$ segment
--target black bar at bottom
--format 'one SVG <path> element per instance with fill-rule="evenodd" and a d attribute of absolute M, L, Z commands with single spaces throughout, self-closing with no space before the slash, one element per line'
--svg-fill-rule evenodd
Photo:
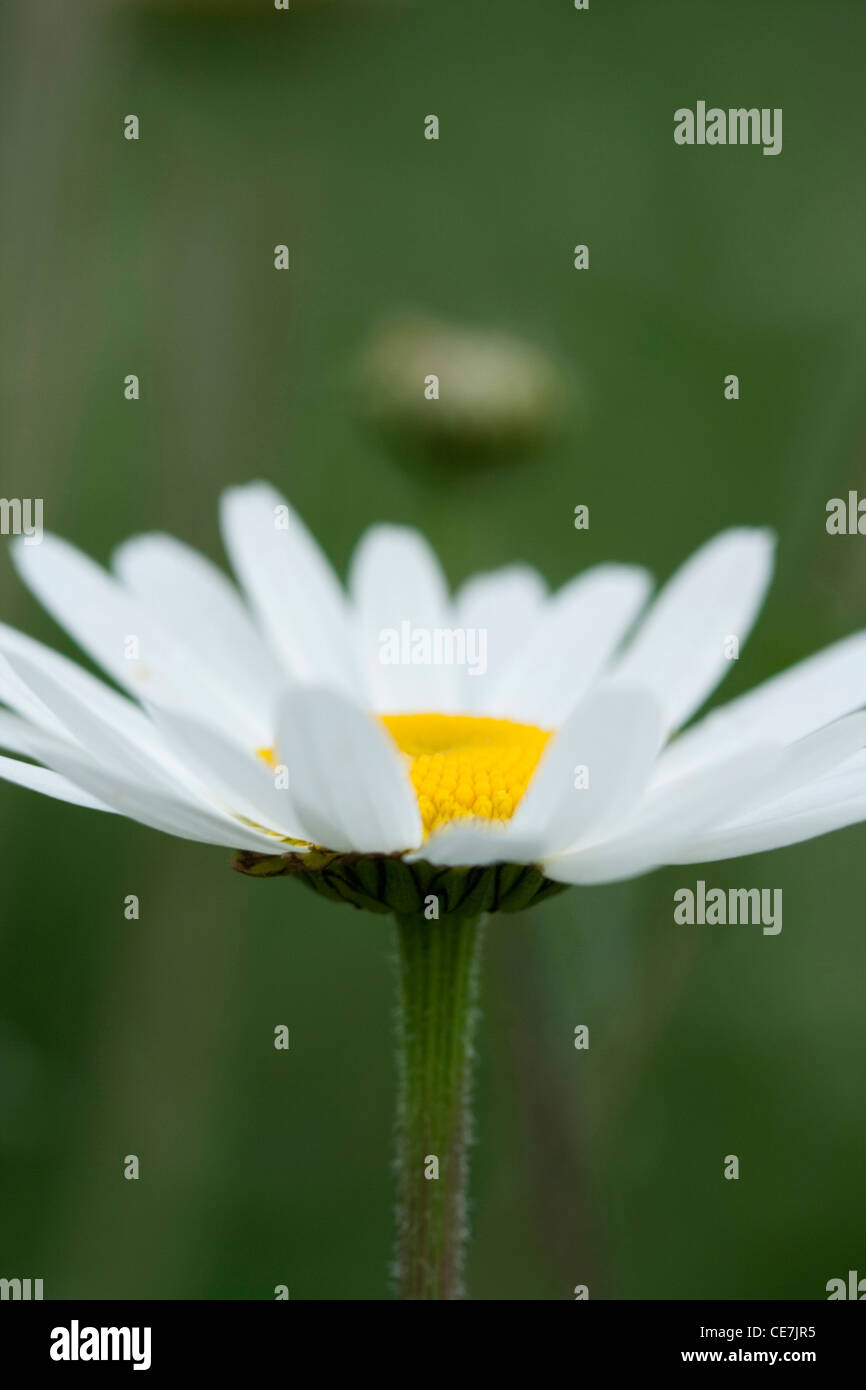
<path fill-rule="evenodd" d="M 452 1371 L 467 1361 L 448 1344 L 452 1329 L 465 1346 L 467 1334 L 486 1374 L 504 1354 L 513 1373 L 524 1354 L 538 1368 L 563 1353 L 577 1377 L 583 1369 L 665 1371 L 676 1366 L 811 1366 L 825 1373 L 859 1363 L 866 1325 L 863 1311 L 834 1302 L 577 1302 L 561 1315 L 544 1314 L 543 1328 L 534 1321 L 543 1311 L 538 1303 L 508 1304 L 508 1327 L 503 1337 L 485 1323 L 495 1304 L 466 1305 L 432 1326 L 402 1305 L 365 1303 L 288 1301 L 274 1302 L 58 1301 L 0 1303 L 0 1369 L 24 1376 L 39 1372 L 58 1376 L 139 1373 L 155 1380 L 187 1371 L 225 1376 L 254 1369 L 264 1378 L 277 1373 L 308 1375 L 344 1362 L 351 1373 L 397 1378 L 399 1366 L 406 1367 L 406 1337 L 417 1340 L 417 1370 L 427 1379 L 438 1363 Z M 403 1334 L 395 1346 L 388 1333 Z"/>

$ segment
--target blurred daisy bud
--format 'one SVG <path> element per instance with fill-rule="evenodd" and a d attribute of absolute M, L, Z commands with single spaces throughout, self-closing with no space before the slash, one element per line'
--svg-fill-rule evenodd
<path fill-rule="evenodd" d="M 373 332 L 362 353 L 359 376 L 363 411 L 385 435 L 408 451 L 423 454 L 445 464 L 482 463 L 534 453 L 554 434 L 562 413 L 563 391 L 560 373 L 545 351 L 515 336 L 498 330 L 476 330 L 419 318 L 401 317 L 387 320 Z"/>

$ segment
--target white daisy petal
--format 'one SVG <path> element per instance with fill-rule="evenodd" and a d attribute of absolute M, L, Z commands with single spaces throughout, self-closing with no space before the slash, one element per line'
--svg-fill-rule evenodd
<path fill-rule="evenodd" d="M 30 737 L 33 755 L 119 812 L 160 830 L 205 842 L 261 851 L 280 852 L 281 840 L 235 821 L 231 807 L 220 804 L 218 793 L 195 775 L 195 771 L 176 761 L 172 772 L 167 764 L 172 755 L 167 749 L 159 759 L 153 758 L 148 747 L 92 709 L 22 655 L 9 656 L 9 664 L 65 726 L 69 734 L 79 742 L 80 748 L 62 746 L 57 738 L 34 729 Z"/>
<path fill-rule="evenodd" d="M 783 815 L 798 813 L 820 804 L 834 804 L 849 798 L 857 798 L 866 793 L 866 751 L 861 750 L 853 756 L 845 759 L 829 772 L 811 781 L 783 797 L 748 813 L 743 817 L 744 821 L 777 813 Z"/>
<path fill-rule="evenodd" d="M 0 625 L 0 701 L 11 709 L 16 711 L 29 722 L 53 732 L 65 735 L 60 723 L 32 693 L 9 665 L 2 653 L 2 625 Z"/>
<path fill-rule="evenodd" d="M 46 749 L 42 756 L 48 766 L 88 792 L 116 812 L 150 827 L 178 837 L 234 849 L 246 849 L 261 853 L 279 854 L 288 848 L 283 842 L 202 804 L 197 806 L 186 800 L 136 783 L 106 767 L 91 762 L 70 750 Z"/>
<path fill-rule="evenodd" d="M 671 728 L 681 725 L 714 689 L 731 664 L 725 645 L 732 636 L 742 645 L 752 628 L 773 572 L 774 537 L 768 530 L 735 528 L 719 534 L 694 553 L 664 587 L 616 668 L 618 678 L 647 686 L 655 692 L 668 713 Z"/>
<path fill-rule="evenodd" d="M 153 717 L 157 728 L 182 761 L 198 775 L 203 783 L 211 787 L 221 800 L 235 812 L 287 837 L 303 838 L 299 821 L 293 807 L 289 788 L 277 788 L 274 773 L 256 753 L 243 751 L 207 726 L 186 716 L 166 711 L 153 711 Z"/>
<path fill-rule="evenodd" d="M 720 853 L 710 853 L 707 857 L 729 857 L 726 845 L 755 846 L 731 850 L 736 855 L 792 843 L 823 831 L 810 832 L 807 827 L 828 820 L 828 828 L 834 828 L 841 813 L 840 826 L 862 818 L 855 812 L 866 796 L 866 772 L 862 751 L 866 742 L 866 713 L 860 712 L 845 717 L 788 747 L 779 769 L 758 801 L 753 797 L 741 803 L 740 814 L 724 819 L 720 827 L 683 838 L 681 849 L 674 851 L 674 862 L 693 862 L 701 859 L 714 844 L 722 847 Z M 783 838 L 790 830 L 792 839 Z M 850 809 L 851 820 L 844 819 Z"/>
<path fill-rule="evenodd" d="M 0 778 L 9 782 L 41 793 L 56 799 L 90 809 L 111 812 L 112 808 L 50 769 L 0 756 Z"/>
<path fill-rule="evenodd" d="M 520 650 L 543 608 L 546 597 L 546 586 L 538 572 L 528 565 L 510 565 L 497 570 L 473 575 L 458 589 L 454 601 L 456 625 L 466 636 L 467 645 L 472 633 L 476 658 L 474 667 L 467 662 L 460 700 L 460 709 L 483 714 L 494 707 L 496 688 L 514 658 L 515 650 Z M 484 650 L 483 668 L 477 656 L 481 642 Z"/>
<path fill-rule="evenodd" d="M 147 751 L 150 757 L 170 763 L 150 722 L 139 707 L 69 659 L 12 628 L 0 623 L 0 653 L 6 653 L 0 659 L 0 698 L 38 726 L 70 738 L 67 728 L 10 665 L 10 658 L 23 657 L 31 667 L 43 672 L 56 686 L 69 691 L 90 710 L 117 728 Z"/>
<path fill-rule="evenodd" d="M 16 543 L 11 553 L 22 578 L 56 620 L 69 631 L 81 647 L 121 685 L 151 702 L 195 712 L 236 734 L 246 714 L 241 702 L 214 685 L 213 679 L 176 643 L 143 603 L 88 557 L 56 536 L 45 534 L 39 547 Z"/>
<path fill-rule="evenodd" d="M 537 843 L 522 842 L 513 832 L 509 822 L 486 821 L 476 818 L 453 821 L 434 832 L 420 848 L 406 857 L 411 862 L 419 861 L 444 866 L 483 866 L 499 862 L 532 863 L 537 855 Z"/>
<path fill-rule="evenodd" d="M 183 788 L 165 791 L 152 785 L 146 786 L 122 769 L 107 766 L 99 762 L 81 745 L 62 740 L 39 728 L 20 729 L 21 722 L 6 715 L 0 722 L 0 742 L 46 764 L 42 769 L 16 763 L 6 779 L 82 805 L 115 812 L 171 834 L 208 843 L 269 853 L 281 853 L 286 847 L 283 841 L 240 822 L 219 808 L 187 799 Z M 47 771 L 50 777 L 43 779 L 39 774 Z"/>
<path fill-rule="evenodd" d="M 346 602 L 333 568 L 303 522 L 277 490 L 260 481 L 226 491 L 221 500 L 221 519 L 224 542 L 234 570 L 262 626 L 290 677 L 301 682 L 325 684 L 350 692 L 356 683 Z"/>
<path fill-rule="evenodd" d="M 786 748 L 778 771 L 758 795 L 753 787 L 751 795 L 747 792 L 740 804 L 740 809 L 744 814 L 751 805 L 767 805 L 786 797 L 800 788 L 840 767 L 866 746 L 866 712 L 855 712 L 791 744 Z"/>
<path fill-rule="evenodd" d="M 612 685 L 599 687 L 580 704 L 548 745 L 512 820 L 515 834 L 528 838 L 537 835 L 544 854 L 566 851 L 589 834 L 598 839 L 610 822 L 637 802 L 647 784 L 664 735 L 664 715 L 655 697 L 639 688 Z"/>
<path fill-rule="evenodd" d="M 254 626 L 238 593 L 227 577 L 205 557 L 169 535 L 156 533 L 133 537 L 115 551 L 112 564 L 122 581 L 160 620 L 177 643 L 189 651 L 223 689 L 228 703 L 241 702 L 246 717 L 244 721 L 254 745 L 263 746 L 273 737 L 275 703 L 285 677 Z"/>
<path fill-rule="evenodd" d="M 345 697 L 331 690 L 303 687 L 284 696 L 278 717 L 277 758 L 288 767 L 293 801 L 307 838 L 330 850 L 386 853 L 414 848 L 421 841 L 421 820 L 415 796 L 401 754 L 381 723 Z"/>
<path fill-rule="evenodd" d="M 459 707 L 460 680 L 456 666 L 435 660 L 437 633 L 442 657 L 447 653 L 446 642 L 453 642 L 454 616 L 443 574 L 435 555 L 422 535 L 409 528 L 384 525 L 368 529 L 357 547 L 350 566 L 349 587 L 357 619 L 356 643 L 373 710 L 384 713 L 419 712 L 423 711 L 452 712 Z"/>
<path fill-rule="evenodd" d="M 553 729 L 567 717 L 608 664 L 645 603 L 651 587 L 651 577 L 639 567 L 600 564 L 579 575 L 551 597 L 540 612 L 537 622 L 514 652 L 511 664 L 493 694 L 492 707 L 485 712 Z"/>
<path fill-rule="evenodd" d="M 713 711 L 678 737 L 664 754 L 658 769 L 658 779 L 662 780 L 715 759 L 744 742 L 764 736 L 793 741 L 866 704 L 866 631 L 840 641 L 787 669 Z"/>
<path fill-rule="evenodd" d="M 68 781 L 84 797 L 96 798 L 100 809 L 110 810 L 171 834 L 208 843 L 269 853 L 280 853 L 286 848 L 281 840 L 240 822 L 217 806 L 195 801 L 182 785 L 166 790 L 157 783 L 144 784 L 136 772 L 132 777 L 123 761 L 118 768 L 99 762 L 83 745 L 63 741 L 41 729 L 32 727 L 25 732 L 17 726 L 9 728 L 10 715 L 0 723 L 0 740 L 11 746 L 18 742 L 23 753 L 39 760 L 63 781 Z M 91 801 L 79 799 L 79 804 L 89 805 Z M 37 786 L 35 777 L 27 785 Z"/>
<path fill-rule="evenodd" d="M 0 747 L 29 758 L 38 758 L 42 755 L 36 750 L 52 743 L 58 747 L 75 748 L 80 746 L 57 723 L 59 732 L 46 729 L 5 711 L 0 711 Z"/>
<path fill-rule="evenodd" d="M 848 767 L 852 758 L 866 745 L 866 713 L 858 712 L 847 716 L 787 746 L 776 745 L 779 750 L 775 765 L 765 773 L 758 768 L 747 771 L 742 780 L 737 798 L 732 804 L 732 816 L 722 814 L 718 806 L 715 818 L 719 823 L 772 813 L 780 803 L 783 807 L 789 798 L 840 768 Z M 729 755 L 697 773 L 691 770 L 676 780 L 652 787 L 643 805 L 636 812 L 635 823 L 664 822 L 665 812 L 659 813 L 659 807 L 676 807 L 681 798 L 690 799 L 694 789 L 714 785 L 717 778 L 726 779 L 726 768 L 737 763 L 738 757 Z M 689 839 L 693 823 L 685 832 L 684 839 Z"/>
<path fill-rule="evenodd" d="M 728 816 L 750 787 L 766 787 L 780 772 L 784 749 L 757 746 L 745 750 L 709 772 L 704 777 L 663 789 L 644 798 L 640 811 L 621 827 L 618 833 L 605 840 L 585 844 L 566 853 L 552 856 L 545 861 L 545 869 L 549 877 L 558 881 L 576 884 L 611 882 L 633 877 L 670 861 L 670 855 L 687 837 Z"/>
<path fill-rule="evenodd" d="M 591 831 L 594 837 L 615 819 L 621 808 L 630 806 L 646 785 L 663 733 L 663 715 L 654 698 L 642 690 L 617 687 L 599 690 L 586 698 L 548 746 L 512 819 L 503 823 L 466 818 L 439 828 L 412 857 L 438 864 L 465 865 L 501 862 L 533 863 L 557 851 L 565 850 Z M 577 773 L 589 772 L 588 785 Z"/>
<path fill-rule="evenodd" d="M 577 849 L 573 854 L 549 861 L 550 876 L 564 881 L 587 883 L 629 877 L 664 863 L 681 862 L 682 854 L 714 826 L 724 825 L 739 811 L 773 803 L 845 761 L 866 742 L 866 714 L 854 714 L 788 747 L 755 747 L 704 770 L 699 776 L 687 776 L 650 792 L 629 822 L 624 825 L 618 835 L 605 842 Z"/>
<path fill-rule="evenodd" d="M 720 828 L 695 838 L 686 850 L 675 853 L 672 862 L 682 864 L 732 858 L 786 847 L 866 820 L 866 792 L 857 797 L 849 797 L 833 802 L 821 799 L 821 803 L 793 814 L 751 820 L 747 823 Z"/>
<path fill-rule="evenodd" d="M 164 748 L 155 749 L 160 742 L 151 724 L 142 716 L 140 722 L 126 719 L 126 710 L 117 719 L 113 692 L 103 689 L 100 697 L 109 696 L 113 699 L 91 699 L 64 679 L 58 680 L 40 660 L 16 651 L 7 653 L 6 660 L 13 671 L 49 710 L 71 738 L 99 762 L 131 772 L 140 784 L 164 790 L 193 780 Z"/>

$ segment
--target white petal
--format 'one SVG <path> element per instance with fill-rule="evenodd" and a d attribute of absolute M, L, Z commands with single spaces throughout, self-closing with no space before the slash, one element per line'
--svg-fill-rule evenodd
<path fill-rule="evenodd" d="M 785 796 L 748 813 L 743 820 L 763 819 L 772 814 L 785 815 L 794 814 L 825 804 L 835 804 L 841 801 L 866 795 L 866 752 L 862 751 L 844 760 L 829 772 L 811 781 Z"/>
<path fill-rule="evenodd" d="M 633 809 L 646 786 L 664 736 L 664 717 L 656 698 L 641 689 L 612 685 L 599 687 L 582 702 L 548 744 L 512 821 L 514 834 L 529 839 L 537 837 L 539 848 L 535 855 L 567 850 L 588 835 L 597 840 L 610 823 Z"/>
<path fill-rule="evenodd" d="M 192 711 L 236 735 L 247 715 L 240 701 L 227 696 L 169 634 L 140 601 L 92 560 L 60 538 L 45 534 L 39 546 L 14 545 L 12 553 L 20 575 L 52 615 L 69 631 L 82 648 L 123 686 L 153 703 Z M 137 642 L 137 648 L 130 647 L 130 638 Z"/>
<path fill-rule="evenodd" d="M 866 745 L 866 713 L 858 712 L 847 716 L 781 749 L 773 766 L 765 773 L 750 770 L 743 777 L 738 796 L 726 814 L 717 813 L 715 818 L 721 825 L 785 811 L 788 800 L 821 779 L 827 778 L 836 769 L 849 768 L 853 757 Z M 713 765 L 689 770 L 675 780 L 652 786 L 637 816 L 641 822 L 665 820 L 665 813 L 659 814 L 658 807 L 676 806 L 681 798 L 690 799 L 694 789 L 715 785 L 717 778 L 727 779 L 726 767 L 737 764 L 738 758 L 727 754 Z M 686 826 L 684 839 L 690 839 L 693 826 Z"/>
<path fill-rule="evenodd" d="M 113 809 L 52 770 L 32 764 L 20 762 L 0 756 L 0 778 L 59 800 L 91 809 L 109 812 Z"/>
<path fill-rule="evenodd" d="M 860 819 L 859 809 L 866 801 L 866 778 L 862 750 L 866 741 L 866 713 L 860 712 L 840 720 L 790 746 L 778 775 L 773 778 L 758 806 L 753 803 L 746 813 L 725 819 L 719 827 L 683 838 L 680 849 L 673 852 L 673 862 L 696 862 L 706 858 L 723 858 L 798 842 L 814 834 L 845 825 Z M 832 768 L 843 769 L 835 777 L 826 773 Z"/>
<path fill-rule="evenodd" d="M 424 538 L 412 529 L 387 525 L 373 527 L 364 534 L 351 560 L 349 585 L 357 621 L 357 646 L 373 709 L 383 713 L 420 712 L 452 712 L 459 708 L 460 673 L 457 667 L 433 660 L 435 634 L 454 629 L 454 615 L 438 560 Z M 429 659 L 415 663 L 411 655 L 424 657 L 423 642 L 428 643 Z"/>
<path fill-rule="evenodd" d="M 572 846 L 580 835 L 602 831 L 623 809 L 631 806 L 646 785 L 663 733 L 663 717 L 656 701 L 644 691 L 619 687 L 597 691 L 586 698 L 549 745 L 512 820 L 502 823 L 469 818 L 455 821 L 438 829 L 409 859 L 452 865 L 482 865 L 499 862 L 531 864 L 556 851 Z M 575 788 L 575 773 L 578 765 L 590 768 L 589 787 Z"/>
<path fill-rule="evenodd" d="M 743 802 L 742 811 L 747 813 L 749 806 L 772 804 L 844 764 L 866 746 L 866 712 L 858 712 L 849 715 L 789 745 L 785 752 L 778 772 L 761 791 L 760 797 L 753 794 Z"/>
<path fill-rule="evenodd" d="M 221 500 L 221 519 L 224 542 L 235 572 L 286 671 L 293 679 L 351 690 L 356 683 L 346 602 L 334 571 L 315 539 L 279 492 L 266 483 L 258 482 L 226 491 Z"/>
<path fill-rule="evenodd" d="M 135 782 L 127 775 L 88 759 L 87 751 L 61 747 L 46 737 L 44 747 L 39 750 L 39 756 L 46 765 L 117 813 L 150 827 L 185 839 L 237 849 L 248 849 L 261 853 L 279 854 L 287 848 L 284 842 L 237 821 L 218 810 Z"/>
<path fill-rule="evenodd" d="M 254 626 L 234 586 L 224 574 L 204 556 L 169 535 L 155 533 L 131 538 L 114 553 L 113 564 L 118 575 L 180 646 L 187 649 L 225 691 L 228 700 L 240 701 L 248 715 L 246 725 L 252 746 L 267 746 L 273 737 L 275 704 L 285 676 Z"/>
<path fill-rule="evenodd" d="M 215 792 L 178 763 L 176 776 L 168 765 L 170 752 L 157 759 L 131 734 L 96 711 L 22 655 L 8 657 L 11 666 L 81 744 L 80 748 L 62 746 L 57 738 L 34 728 L 30 736 L 33 755 L 120 813 L 163 831 L 203 842 L 279 853 L 282 841 L 236 821 L 230 811 L 218 804 Z"/>
<path fill-rule="evenodd" d="M 277 789 L 273 771 L 253 752 L 246 752 L 224 738 L 216 731 L 186 716 L 166 711 L 153 711 L 154 723 L 182 761 L 196 772 L 204 784 L 210 786 L 223 803 L 235 813 L 288 837 L 303 838 L 299 821 L 293 807 L 289 789 Z"/>
<path fill-rule="evenodd" d="M 0 625 L 0 700 L 11 709 L 15 710 L 28 721 L 56 733 L 63 733 L 62 727 L 55 718 L 29 690 L 9 665 L 2 653 L 2 625 Z"/>
<path fill-rule="evenodd" d="M 706 826 L 730 816 L 734 808 L 748 798 L 750 789 L 767 787 L 782 765 L 784 749 L 758 746 L 747 749 L 701 776 L 649 794 L 634 817 L 608 839 L 583 845 L 565 854 L 551 856 L 545 862 L 545 872 L 553 879 L 567 883 L 586 884 L 616 881 L 636 876 L 671 860 L 671 855 L 689 835 L 694 836 Z"/>
<path fill-rule="evenodd" d="M 550 729 L 560 725 L 603 671 L 642 608 L 650 591 L 651 577 L 639 567 L 600 565 L 585 571 L 560 589 L 543 607 L 533 628 L 516 643 L 512 663 L 494 692 L 491 713 Z"/>
<path fill-rule="evenodd" d="M 549 860 L 547 870 L 551 877 L 569 882 L 592 883 L 630 877 L 664 863 L 685 862 L 684 855 L 711 833 L 710 828 L 736 821 L 761 805 L 768 806 L 848 759 L 866 740 L 866 715 L 856 713 L 788 747 L 756 746 L 717 764 L 650 791 L 632 820 L 624 825 L 616 837 Z"/>
<path fill-rule="evenodd" d="M 467 663 L 459 707 L 467 712 L 486 713 L 493 709 L 495 689 L 524 643 L 545 604 L 546 587 L 538 572 L 528 565 L 513 565 L 472 576 L 458 589 L 454 601 L 456 626 L 465 633 L 468 644 L 470 634 L 478 634 L 474 639 L 476 657 L 482 641 L 484 646 L 484 661 L 475 660 L 474 667 Z"/>
<path fill-rule="evenodd" d="M 791 667 L 713 711 L 678 737 L 665 753 L 658 770 L 660 780 L 715 759 L 745 742 L 767 736 L 786 741 L 797 739 L 866 704 L 866 631 L 844 639 Z"/>
<path fill-rule="evenodd" d="M 34 723 L 67 739 L 71 736 L 66 726 L 13 669 L 10 661 L 22 656 L 31 667 L 43 672 L 55 686 L 68 691 L 89 710 L 116 728 L 147 752 L 149 758 L 172 765 L 152 725 L 139 707 L 74 662 L 22 633 L 0 623 L 0 651 L 8 654 L 0 659 L 0 697 Z"/>
<path fill-rule="evenodd" d="M 672 862 L 679 864 L 698 863 L 731 858 L 782 848 L 858 823 L 866 819 L 866 793 L 858 797 L 820 805 L 793 815 L 772 817 L 708 832 L 692 841 L 688 848 L 675 854 Z"/>
<path fill-rule="evenodd" d="M 732 663 L 726 653 L 726 641 L 734 636 L 741 647 L 752 627 L 772 575 L 775 538 L 766 530 L 735 528 L 719 534 L 693 554 L 663 588 L 615 671 L 621 679 L 647 686 L 655 692 L 668 713 L 670 728 L 682 724 L 713 690 Z"/>
<path fill-rule="evenodd" d="M 98 695 L 90 690 L 89 677 L 85 690 L 78 688 L 63 673 L 58 680 L 42 660 L 16 651 L 8 653 L 6 659 L 12 670 L 50 711 L 65 729 L 67 735 L 98 761 L 133 774 L 136 782 L 158 789 L 168 789 L 178 795 L 186 794 L 195 780 L 188 772 L 172 760 L 168 750 L 154 748 L 159 741 L 149 723 L 139 711 L 133 711 L 139 718 L 126 721 L 126 710 L 117 711 L 114 702 L 126 703 L 102 686 Z"/>
<path fill-rule="evenodd" d="M 421 818 L 408 772 L 399 750 L 382 724 L 343 696 L 327 689 L 303 687 L 284 696 L 278 722 L 277 757 L 288 767 L 293 801 L 306 833 L 305 837 L 330 850 L 386 853 L 414 848 L 421 840 Z"/>
<path fill-rule="evenodd" d="M 486 821 L 479 818 L 467 818 L 451 822 L 434 832 L 421 847 L 406 857 L 409 862 L 425 862 L 445 866 L 483 866 L 499 862 L 532 863 L 535 850 L 516 837 L 511 830 L 511 823 Z"/>
<path fill-rule="evenodd" d="M 41 756 L 37 748 L 41 748 L 52 742 L 57 747 L 74 748 L 78 746 L 58 723 L 57 732 L 43 728 L 15 715 L 0 710 L 0 745 L 7 750 L 31 758 L 37 758 Z"/>

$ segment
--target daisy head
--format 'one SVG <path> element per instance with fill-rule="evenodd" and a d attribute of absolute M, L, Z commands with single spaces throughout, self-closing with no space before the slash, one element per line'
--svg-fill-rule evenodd
<path fill-rule="evenodd" d="M 254 875 L 294 874 L 327 895 L 381 911 L 413 911 L 433 894 L 450 913 L 521 907 L 565 885 L 620 880 L 668 863 L 702 862 L 790 844 L 866 818 L 866 633 L 850 637 L 690 723 L 738 655 L 759 610 L 773 569 L 773 537 L 763 529 L 723 531 L 688 558 L 653 600 L 651 576 L 639 566 L 613 563 L 590 567 L 551 594 L 536 571 L 523 563 L 475 575 L 451 594 L 430 545 L 413 529 L 377 525 L 361 536 L 344 589 L 315 540 L 282 496 L 265 483 L 230 490 L 222 499 L 222 534 L 238 587 L 209 561 L 166 534 L 137 536 L 118 548 L 109 573 L 56 536 L 13 550 L 20 577 L 110 679 L 110 684 L 16 630 L 0 624 L 0 776 L 68 802 L 132 818 L 161 831 L 235 849 L 237 867 Z"/>

